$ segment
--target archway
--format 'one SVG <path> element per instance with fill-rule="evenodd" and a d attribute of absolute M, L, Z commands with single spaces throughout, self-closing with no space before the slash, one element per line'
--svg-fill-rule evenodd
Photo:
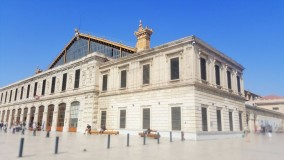
<path fill-rule="evenodd" d="M 12 118 L 11 116 L 10 126 L 14 125 L 15 121 L 14 119 L 15 115 L 15 111 L 17 110 L 13 109 L 12 112 L 12 116 L 11 114 Z"/>
<path fill-rule="evenodd" d="M 63 131 L 64 122 L 65 116 L 66 104 L 64 103 L 60 103 L 62 104 L 59 104 L 58 112 L 57 125 L 56 131 Z"/>
<path fill-rule="evenodd" d="M 69 132 L 76 132 L 77 130 L 78 122 L 78 118 L 79 112 L 80 102 L 76 101 L 71 103 L 70 111 L 70 115 L 69 128 Z"/>
<path fill-rule="evenodd" d="M 5 110 L 2 111 L 2 115 L 1 122 L 5 123 L 4 122 L 5 112 Z"/>
<path fill-rule="evenodd" d="M 17 113 L 16 122 L 16 123 L 20 123 L 20 118 L 21 112 L 21 108 L 19 108 Z"/>
<path fill-rule="evenodd" d="M 9 114 L 10 116 L 10 110 L 7 110 L 6 120 L 5 123 L 6 121 L 8 126 Z"/>
<path fill-rule="evenodd" d="M 35 107 L 31 107 L 30 114 L 30 118 L 29 127 L 32 128 L 32 124 L 34 123 L 34 117 L 36 108 Z"/>
<path fill-rule="evenodd" d="M 54 105 L 52 104 L 48 106 L 47 120 L 46 125 L 46 130 L 49 131 L 51 130 L 52 123 L 53 119 L 54 107 Z"/>
<path fill-rule="evenodd" d="M 43 119 L 44 106 L 40 106 L 38 112 L 38 125 L 40 128 L 41 129 L 43 124 L 44 125 L 45 125 L 45 121 L 44 124 L 42 119 Z"/>
<path fill-rule="evenodd" d="M 24 122 L 26 125 L 27 121 L 26 123 L 27 118 L 28 108 L 24 108 L 23 120 L 23 124 Z"/>

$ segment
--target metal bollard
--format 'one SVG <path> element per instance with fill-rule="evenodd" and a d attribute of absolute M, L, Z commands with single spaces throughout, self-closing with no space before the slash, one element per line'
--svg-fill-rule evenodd
<path fill-rule="evenodd" d="M 170 142 L 172 142 L 172 132 L 170 132 Z"/>
<path fill-rule="evenodd" d="M 23 153 L 24 139 L 25 138 L 21 138 L 20 143 L 19 156 L 17 157 L 22 157 Z"/>
<path fill-rule="evenodd" d="M 157 144 L 160 144 L 160 135 L 158 131 L 157 136 L 158 136 L 157 140 Z"/>
<path fill-rule="evenodd" d="M 109 150 L 110 146 L 110 134 L 108 134 L 107 147 Z"/>
<path fill-rule="evenodd" d="M 50 131 L 47 131 L 46 137 L 49 138 L 50 136 Z"/>
<path fill-rule="evenodd" d="M 127 133 L 127 147 L 129 147 L 129 133 Z"/>
<path fill-rule="evenodd" d="M 59 140 L 59 136 L 57 136 L 55 142 L 55 154 L 59 153 L 58 152 L 58 146 Z"/>
<path fill-rule="evenodd" d="M 143 145 L 146 145 L 146 135 L 147 137 L 146 133 L 143 138 Z"/>

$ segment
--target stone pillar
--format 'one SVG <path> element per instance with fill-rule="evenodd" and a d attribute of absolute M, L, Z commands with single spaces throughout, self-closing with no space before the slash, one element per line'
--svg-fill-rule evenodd
<path fill-rule="evenodd" d="M 44 106 L 44 110 L 42 119 L 42 123 L 44 123 L 44 131 L 46 129 L 47 121 L 47 120 L 48 106 Z M 42 125 L 42 127 L 43 127 L 43 126 Z"/>
<path fill-rule="evenodd" d="M 34 120 L 34 121 L 38 126 L 38 115 L 39 107 L 37 107 L 35 106 Z"/>
<path fill-rule="evenodd" d="M 220 76 L 221 82 L 220 85 L 221 83 L 222 88 L 227 88 L 227 81 L 226 76 L 227 66 L 223 64 L 222 63 L 220 71 Z"/>
<path fill-rule="evenodd" d="M 31 107 L 28 107 L 28 109 L 26 121 L 26 128 L 29 129 L 30 125 L 30 119 Z"/>
<path fill-rule="evenodd" d="M 11 124 L 12 120 L 12 116 L 13 108 L 11 109 L 10 110 L 8 121 L 8 127 L 9 129 L 12 125 Z"/>
<path fill-rule="evenodd" d="M 63 132 L 68 132 L 69 128 L 70 118 L 70 110 L 71 104 L 70 103 L 66 103 L 65 116 L 64 123 Z"/>
<path fill-rule="evenodd" d="M 57 124 L 58 114 L 58 107 L 59 109 L 58 104 L 54 104 L 53 121 L 52 119 L 52 122 L 51 131 L 56 131 Z"/>
<path fill-rule="evenodd" d="M 23 122 L 24 109 L 24 107 L 19 107 L 21 108 L 20 121 L 21 122 Z"/>

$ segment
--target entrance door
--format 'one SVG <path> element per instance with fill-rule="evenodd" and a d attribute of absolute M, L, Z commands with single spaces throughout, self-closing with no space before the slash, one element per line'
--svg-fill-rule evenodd
<path fill-rule="evenodd" d="M 41 127 L 39 127 L 41 130 L 42 126 L 43 125 L 45 125 L 41 122 L 43 122 L 42 117 L 43 119 L 44 106 L 40 106 L 39 108 L 38 115 L 38 125 Z"/>
<path fill-rule="evenodd" d="M 16 123 L 20 123 L 20 119 L 21 111 L 23 109 L 19 108 L 18 111 L 16 121 Z"/>
<path fill-rule="evenodd" d="M 31 110 L 30 115 L 30 119 L 29 126 L 31 129 L 34 122 L 34 117 L 36 108 L 34 107 L 32 107 Z"/>
<path fill-rule="evenodd" d="M 70 115 L 70 121 L 69 128 L 69 132 L 75 132 L 77 131 L 78 119 L 79 112 L 80 102 L 73 102 L 72 104 L 71 102 Z"/>
<path fill-rule="evenodd" d="M 12 115 L 10 125 L 11 126 L 15 124 L 14 116 L 15 118 L 15 111 L 17 110 L 13 109 L 12 111 Z"/>
<path fill-rule="evenodd" d="M 61 131 L 62 133 L 63 129 L 65 116 L 66 105 L 67 104 L 63 103 L 59 105 L 58 114 L 57 122 L 57 126 L 56 131 Z"/>
<path fill-rule="evenodd" d="M 47 120 L 46 125 L 46 130 L 49 131 L 51 130 L 52 123 L 53 119 L 54 105 L 49 105 L 48 108 Z"/>

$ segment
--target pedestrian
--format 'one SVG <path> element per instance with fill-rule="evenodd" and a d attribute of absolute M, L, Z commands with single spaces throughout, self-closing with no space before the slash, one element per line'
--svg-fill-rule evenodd
<path fill-rule="evenodd" d="M 22 124 L 22 129 L 21 127 L 22 131 L 21 133 L 23 136 L 25 131 L 26 127 L 25 129 L 26 123 L 24 121 Z"/>
<path fill-rule="evenodd" d="M 37 126 L 35 122 L 34 121 L 32 128 L 33 126 L 33 136 L 37 136 L 36 135 Z"/>
<path fill-rule="evenodd" d="M 45 127 L 45 121 L 42 122 L 41 130 L 44 131 Z"/>

